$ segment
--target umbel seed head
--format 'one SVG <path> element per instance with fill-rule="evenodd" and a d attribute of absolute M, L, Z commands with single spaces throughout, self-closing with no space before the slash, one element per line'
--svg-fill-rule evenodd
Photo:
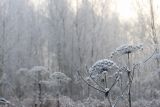
<path fill-rule="evenodd" d="M 131 53 L 135 52 L 139 50 L 143 50 L 143 45 L 141 44 L 137 45 L 123 45 L 119 47 L 113 52 L 111 54 L 111 58 L 115 56 L 118 56 Z"/>
<path fill-rule="evenodd" d="M 98 76 L 100 74 L 105 73 L 103 72 L 107 73 L 105 72 L 110 72 L 118 70 L 119 68 L 116 63 L 110 60 L 106 59 L 103 59 L 98 61 L 90 67 L 89 72 L 92 78 L 94 78 Z"/>

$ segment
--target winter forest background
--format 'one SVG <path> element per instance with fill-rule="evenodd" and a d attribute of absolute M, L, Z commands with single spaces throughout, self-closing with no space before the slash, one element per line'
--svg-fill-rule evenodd
<path fill-rule="evenodd" d="M 160 55 L 159 51 L 160 20 L 160 0 L 0 0 L 0 106 L 7 107 L 160 107 Z"/>

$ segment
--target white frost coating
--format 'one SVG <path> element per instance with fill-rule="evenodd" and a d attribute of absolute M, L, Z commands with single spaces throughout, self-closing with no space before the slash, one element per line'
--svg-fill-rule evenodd
<path fill-rule="evenodd" d="M 16 70 L 16 75 L 22 75 L 20 76 L 24 75 L 23 76 L 27 75 L 27 74 L 29 70 L 26 68 L 20 68 L 17 72 Z"/>
<path fill-rule="evenodd" d="M 122 55 L 130 53 L 132 53 L 138 50 L 143 49 L 143 45 L 141 44 L 137 45 L 125 45 L 118 47 L 115 51 L 111 53 L 111 57 Z"/>
<path fill-rule="evenodd" d="M 10 104 L 10 101 L 9 101 L 2 97 L 0 97 L 0 104 Z"/>
<path fill-rule="evenodd" d="M 16 72 L 27 72 L 29 70 L 26 68 L 21 68 Z"/>
<path fill-rule="evenodd" d="M 105 88 L 106 93 L 108 90 L 109 92 L 109 88 Z"/>
<path fill-rule="evenodd" d="M 90 77 L 86 77 L 85 80 L 87 81 L 91 81 L 91 78 Z"/>
<path fill-rule="evenodd" d="M 49 88 L 52 88 L 60 85 L 55 81 L 47 80 L 43 80 L 39 82 L 43 85 L 45 85 Z"/>
<path fill-rule="evenodd" d="M 90 77 L 86 77 L 85 80 L 89 83 L 93 83 L 92 79 Z"/>
<path fill-rule="evenodd" d="M 43 66 L 34 66 L 33 68 L 29 70 L 29 74 L 31 79 L 36 80 L 40 77 L 37 76 L 41 76 L 42 81 L 43 80 L 47 80 L 45 79 L 49 78 L 49 71 Z"/>
<path fill-rule="evenodd" d="M 43 66 L 35 66 L 29 71 L 31 72 L 35 72 L 42 71 L 43 73 L 43 71 L 47 72 L 48 70 Z"/>
<path fill-rule="evenodd" d="M 106 74 L 109 72 L 105 71 L 103 73 L 104 75 L 108 75 Z"/>
<path fill-rule="evenodd" d="M 115 71 L 119 69 L 119 68 L 116 63 L 110 60 L 106 59 L 103 59 L 98 61 L 94 64 L 92 65 L 94 66 L 90 67 L 89 72 L 92 78 L 93 77 L 94 78 L 95 77 L 99 75 L 99 74 L 103 74 L 101 73 L 108 71 L 106 72 Z"/>
<path fill-rule="evenodd" d="M 68 83 L 71 79 L 63 73 L 61 72 L 55 72 L 51 75 L 50 79 L 51 77 L 51 80 L 58 82 L 64 83 Z"/>

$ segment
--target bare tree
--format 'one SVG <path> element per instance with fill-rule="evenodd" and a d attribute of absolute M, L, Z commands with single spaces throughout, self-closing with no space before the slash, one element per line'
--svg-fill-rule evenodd
<path fill-rule="evenodd" d="M 150 24 L 151 32 L 151 36 L 153 40 L 153 42 L 155 46 L 156 54 L 159 54 L 159 43 L 156 30 L 155 21 L 155 14 L 154 9 L 153 0 L 149 0 L 150 10 L 150 22 L 151 20 Z M 159 59 L 156 59 L 157 67 L 158 69 L 159 67 Z"/>

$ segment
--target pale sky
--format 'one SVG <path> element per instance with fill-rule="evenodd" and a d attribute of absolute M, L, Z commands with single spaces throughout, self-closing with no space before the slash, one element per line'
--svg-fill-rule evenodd
<path fill-rule="evenodd" d="M 112 12 L 114 12 L 118 14 L 119 15 L 119 19 L 122 21 L 128 21 L 136 19 L 137 15 L 134 5 L 133 0 L 111 0 L 111 2 L 112 2 L 110 7 Z M 95 7 L 96 6 L 94 10 L 97 15 L 101 15 L 103 13 L 100 13 L 100 11 L 102 7 L 102 6 L 103 5 L 99 4 L 99 0 L 88 0 L 91 2 L 95 3 Z M 34 5 L 35 9 L 37 9 L 43 6 L 44 6 L 45 2 L 45 0 L 30 0 L 33 5 Z M 68 1 L 70 4 L 71 8 L 74 13 L 76 12 L 76 0 L 68 0 Z M 155 6 L 157 10 L 157 13 L 159 9 L 160 11 L 160 0 L 153 0 L 154 2 L 154 4 L 158 5 L 156 6 Z M 145 7 L 145 2 L 147 5 L 149 0 L 141 0 L 142 4 L 144 4 Z M 79 8 L 81 4 L 81 0 L 78 0 L 79 4 Z M 106 0 L 101 0 L 102 2 Z M 159 18 L 158 21 L 160 20 Z"/>

